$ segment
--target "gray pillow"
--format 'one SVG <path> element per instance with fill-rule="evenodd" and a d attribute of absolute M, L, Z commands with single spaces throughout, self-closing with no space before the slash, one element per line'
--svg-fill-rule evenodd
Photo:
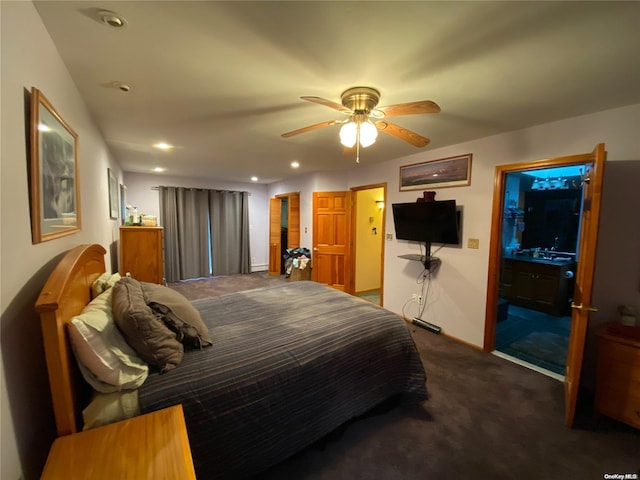
<path fill-rule="evenodd" d="M 199 312 L 182 294 L 163 285 L 145 282 L 140 282 L 144 293 L 146 303 L 164 322 L 167 327 L 176 333 L 177 338 L 188 348 L 200 348 L 212 345 L 210 333 L 202 319 Z"/>
<path fill-rule="evenodd" d="M 124 277 L 113 286 L 113 303 L 112 308 L 114 321 L 123 334 L 128 344 L 137 352 L 139 356 L 151 365 L 157 367 L 162 373 L 174 368 L 181 363 L 184 352 L 183 345 L 177 340 L 175 335 L 151 309 L 146 303 L 141 283 L 132 278 Z"/>

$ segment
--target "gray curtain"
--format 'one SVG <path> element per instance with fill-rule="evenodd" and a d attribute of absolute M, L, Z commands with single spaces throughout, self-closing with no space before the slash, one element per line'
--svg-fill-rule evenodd
<path fill-rule="evenodd" d="M 206 190 L 177 187 L 159 187 L 160 207 L 160 219 L 164 229 L 164 243 L 165 275 L 167 282 L 173 282 L 185 279 L 197 278 L 210 276 L 209 245 L 208 237 L 209 229 L 208 195 Z"/>
<path fill-rule="evenodd" d="M 159 187 L 160 223 L 164 229 L 163 233 L 164 247 L 164 266 L 165 278 L 167 282 L 174 282 L 179 280 L 180 265 L 179 254 L 178 231 L 177 196 L 175 187 L 164 187 Z"/>
<path fill-rule="evenodd" d="M 175 282 L 180 280 L 226 274 L 251 273 L 251 259 L 249 245 L 248 192 L 234 192 L 158 186 L 160 203 L 160 221 L 164 229 L 164 245 L 165 275 L 167 282 Z"/>
<path fill-rule="evenodd" d="M 212 275 L 222 275 L 242 273 L 251 273 L 251 259 L 249 241 L 248 196 L 248 192 L 209 191 L 209 203 L 211 238 Z"/>

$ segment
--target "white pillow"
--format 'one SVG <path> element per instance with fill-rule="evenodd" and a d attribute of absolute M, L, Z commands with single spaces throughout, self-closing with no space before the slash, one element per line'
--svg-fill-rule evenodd
<path fill-rule="evenodd" d="M 105 393 L 138 388 L 148 376 L 148 366 L 127 343 L 114 322 L 111 313 L 112 289 L 108 289 L 87 305 L 81 314 L 73 318 L 68 329 L 71 343 L 85 380 L 97 391 Z"/>
<path fill-rule="evenodd" d="M 119 273 L 117 272 L 113 274 L 105 272 L 95 280 L 92 284 L 91 288 L 92 298 L 97 298 L 100 294 L 104 292 L 113 286 L 121 277 Z"/>

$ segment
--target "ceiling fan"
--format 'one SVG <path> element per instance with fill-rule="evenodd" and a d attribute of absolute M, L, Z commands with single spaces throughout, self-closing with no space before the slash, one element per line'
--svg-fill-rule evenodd
<path fill-rule="evenodd" d="M 405 115 L 435 113 L 440 112 L 440 107 L 435 103 L 428 100 L 398 104 L 376 108 L 380 98 L 380 92 L 374 88 L 360 86 L 350 88 L 344 91 L 341 96 L 341 104 L 317 96 L 303 96 L 301 99 L 329 107 L 349 116 L 344 120 L 331 120 L 312 125 L 282 134 L 284 138 L 290 137 L 317 129 L 334 125 L 342 124 L 340 132 L 341 143 L 348 149 L 356 147 L 356 162 L 359 163 L 359 147 L 366 147 L 374 143 L 377 136 L 377 132 L 380 131 L 405 141 L 419 148 L 427 145 L 431 140 L 416 133 L 382 119 L 389 117 Z"/>

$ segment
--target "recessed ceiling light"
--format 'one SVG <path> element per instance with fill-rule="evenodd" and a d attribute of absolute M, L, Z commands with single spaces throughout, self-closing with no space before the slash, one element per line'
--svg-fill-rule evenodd
<path fill-rule="evenodd" d="M 167 169 L 160 167 L 156 167 L 152 169 L 154 170 L 152 171 L 160 173 L 161 172 L 163 172 Z"/>
<path fill-rule="evenodd" d="M 254 176 L 252 176 L 251 179 L 251 181 L 256 182 L 258 181 L 258 177 Z"/>
<path fill-rule="evenodd" d="M 112 11 L 108 11 L 104 10 L 99 12 L 98 16 L 101 22 L 108 26 L 115 28 L 121 28 L 125 27 L 127 23 L 125 19 L 121 16 Z"/>
<path fill-rule="evenodd" d="M 292 161 L 294 162 L 290 162 L 292 163 L 290 164 L 292 168 L 299 168 L 300 164 L 300 163 L 296 161 Z"/>
<path fill-rule="evenodd" d="M 153 147 L 158 149 L 166 151 L 171 149 L 175 147 L 174 146 L 166 143 L 164 142 L 158 142 L 160 143 L 153 144 Z"/>

